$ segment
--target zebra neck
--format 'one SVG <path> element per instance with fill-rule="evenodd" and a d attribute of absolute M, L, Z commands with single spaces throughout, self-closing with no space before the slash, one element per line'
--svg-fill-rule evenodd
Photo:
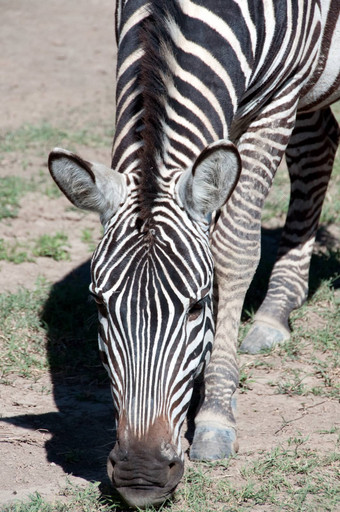
<path fill-rule="evenodd" d="M 117 116 L 112 165 L 118 171 L 127 173 L 138 171 L 142 175 L 140 191 L 145 211 L 151 210 L 154 199 L 164 187 L 172 171 L 176 169 L 184 170 L 190 167 L 203 149 L 215 140 L 229 138 L 230 127 L 241 96 L 246 86 L 247 75 L 246 56 L 239 60 L 232 43 L 235 38 L 226 20 L 214 14 L 205 7 L 186 1 L 173 2 L 154 0 L 148 2 L 128 2 L 118 10 Z M 245 47 L 252 46 L 246 38 Z M 223 56 L 219 51 L 223 45 Z"/>

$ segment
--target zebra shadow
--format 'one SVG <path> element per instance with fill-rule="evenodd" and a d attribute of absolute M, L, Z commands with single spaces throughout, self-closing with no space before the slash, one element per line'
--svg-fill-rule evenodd
<path fill-rule="evenodd" d="M 50 371 L 52 378 L 54 400 L 59 412 L 53 421 L 53 438 L 45 444 L 48 460 L 62 466 L 65 472 L 88 480 L 105 481 L 106 475 L 106 458 L 115 440 L 113 404 L 110 393 L 108 378 L 99 358 L 97 342 L 97 311 L 94 302 L 89 299 L 88 288 L 90 281 L 90 260 L 67 275 L 62 281 L 53 285 L 41 315 L 41 320 L 47 328 L 48 342 L 47 348 Z"/>

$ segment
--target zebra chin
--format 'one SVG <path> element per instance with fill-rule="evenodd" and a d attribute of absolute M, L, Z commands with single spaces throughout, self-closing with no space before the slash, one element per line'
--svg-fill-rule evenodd
<path fill-rule="evenodd" d="M 126 502 L 130 506 L 142 508 L 153 505 L 155 506 L 160 505 L 172 496 L 183 474 L 184 468 L 184 462 L 177 454 L 175 447 L 170 444 L 161 443 L 158 448 L 154 439 L 152 444 L 139 441 L 135 442 L 130 440 L 121 444 L 118 440 L 109 455 L 107 463 L 107 469 L 108 475 L 114 487 Z"/>

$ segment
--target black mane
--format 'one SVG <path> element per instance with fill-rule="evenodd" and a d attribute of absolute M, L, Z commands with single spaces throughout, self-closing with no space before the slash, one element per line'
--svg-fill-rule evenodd
<path fill-rule="evenodd" d="M 166 25 L 166 21 L 170 16 L 174 18 L 174 14 L 168 11 L 174 9 L 171 2 L 159 0 L 151 0 L 149 10 L 149 15 L 142 21 L 140 32 L 140 40 L 144 53 L 140 63 L 139 85 L 142 91 L 143 114 L 140 126 L 140 134 L 143 144 L 139 152 L 142 176 L 140 193 L 141 201 L 141 219 L 146 220 L 150 219 L 153 202 L 160 191 L 160 178 L 157 159 L 163 155 L 162 122 L 166 120 L 165 104 L 167 96 L 167 92 L 163 77 L 170 74 L 163 52 L 163 47 L 171 48 L 172 44 Z"/>

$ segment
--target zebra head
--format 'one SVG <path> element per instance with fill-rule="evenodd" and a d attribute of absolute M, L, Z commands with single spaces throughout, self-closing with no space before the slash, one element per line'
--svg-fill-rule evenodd
<path fill-rule="evenodd" d="M 161 503 L 171 495 L 183 473 L 183 456 L 180 433 L 189 406 L 195 377 L 201 372 L 208 361 L 212 346 L 214 326 L 212 304 L 213 274 L 213 262 L 209 244 L 209 215 L 223 204 L 231 194 L 240 172 L 240 160 L 236 148 L 228 141 L 220 141 L 207 147 L 198 157 L 192 168 L 182 172 L 174 170 L 167 181 L 167 185 L 153 199 L 151 215 L 141 215 L 141 202 L 138 173 L 121 174 L 98 164 L 90 163 L 65 150 L 56 149 L 50 154 L 49 167 L 53 178 L 72 203 L 79 207 L 99 212 L 104 228 L 104 236 L 92 258 L 92 280 L 90 291 L 97 303 L 99 316 L 99 344 L 101 359 L 109 374 L 116 415 L 117 429 L 116 443 L 108 458 L 108 473 L 114 485 L 129 504 L 136 506 Z"/>

